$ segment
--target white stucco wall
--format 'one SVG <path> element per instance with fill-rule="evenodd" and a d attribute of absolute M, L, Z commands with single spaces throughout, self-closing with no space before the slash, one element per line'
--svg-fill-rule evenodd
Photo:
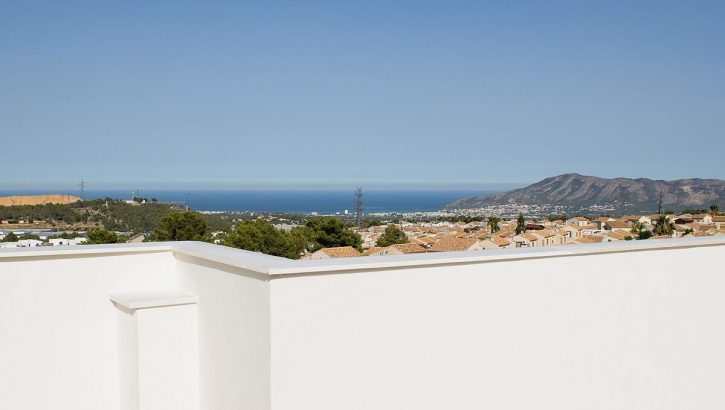
<path fill-rule="evenodd" d="M 272 280 L 272 408 L 276 410 L 307 409 L 554 409 L 725 409 L 725 394 L 721 388 L 725 377 L 725 297 L 725 272 L 719 263 L 725 255 L 723 247 L 634 252 L 368 272 L 290 277 Z"/>
<path fill-rule="evenodd" d="M 170 357 L 181 357 L 196 348 L 196 362 L 183 368 L 196 369 L 198 383 L 198 402 L 192 405 L 202 410 L 377 409 L 720 409 L 725 407 L 725 396 L 721 388 L 725 375 L 724 281 L 725 238 L 617 243 L 548 248 L 308 261 L 291 261 L 205 244 L 196 243 L 66 247 L 0 250 L 0 409 L 118 409 L 121 400 L 119 371 L 123 348 L 119 340 L 133 340 L 133 334 L 120 335 L 119 311 L 108 296 L 119 293 L 176 289 L 195 295 L 195 305 L 186 307 L 195 323 L 187 328 L 179 321 L 167 323 L 179 334 L 196 334 L 198 341 L 184 340 L 168 355 L 136 367 L 156 375 L 169 374 Z M 147 326 L 137 330 L 163 340 L 163 326 Z"/>
<path fill-rule="evenodd" d="M 199 296 L 199 302 L 193 306 L 198 316 L 198 369 L 199 399 L 193 406 L 204 410 L 227 409 L 269 409 L 270 387 L 269 365 L 270 359 L 268 286 L 266 276 L 244 269 L 184 255 L 176 255 L 167 249 L 152 253 L 149 246 L 140 246 L 141 253 L 103 254 L 84 254 L 83 250 L 98 249 L 98 247 L 79 247 L 58 252 L 43 250 L 45 256 L 29 252 L 17 253 L 18 257 L 0 257 L 0 287 L 4 294 L 0 299 L 0 409 L 65 409 L 72 410 L 119 409 L 121 385 L 119 379 L 119 312 L 110 299 L 112 294 L 163 289 L 181 289 Z M 120 249 L 109 245 L 110 250 Z"/>
<path fill-rule="evenodd" d="M 109 298 L 109 293 L 174 287 L 178 285 L 171 252 L 105 256 L 19 259 L 15 260 L 0 260 L 0 372 L 0 409 L 117 409 L 119 405 L 116 310 Z"/>
<path fill-rule="evenodd" d="M 201 259 L 179 256 L 177 262 L 181 288 L 199 295 L 199 355 L 200 409 L 208 410 L 223 409 L 249 409 L 270 410 L 270 349 L 269 292 L 267 278 L 247 270 L 228 267 Z"/>

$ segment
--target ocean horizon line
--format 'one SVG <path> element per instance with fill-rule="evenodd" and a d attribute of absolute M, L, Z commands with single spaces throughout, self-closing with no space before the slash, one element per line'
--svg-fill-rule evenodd
<path fill-rule="evenodd" d="M 150 200 L 155 199 L 160 202 L 187 203 L 190 209 L 207 212 L 242 212 L 297 213 L 343 214 L 355 210 L 354 189 L 318 190 L 309 189 L 287 190 L 170 190 L 140 189 L 137 195 L 136 190 L 126 189 L 86 189 L 83 196 L 87 200 L 108 198 L 129 200 L 136 196 Z M 502 191 L 489 189 L 441 190 L 381 190 L 372 189 L 363 191 L 364 213 L 394 213 L 429 212 L 441 210 L 446 204 L 465 197 L 484 195 Z M 52 192 L 40 190 L 12 190 L 0 189 L 0 196 L 20 195 L 65 194 L 80 196 L 79 190 L 71 191 L 56 190 Z"/>
<path fill-rule="evenodd" d="M 387 190 L 426 191 L 468 190 L 507 190 L 527 186 L 532 182 L 472 183 L 443 182 L 429 183 L 381 183 L 371 184 L 361 183 L 341 184 L 337 183 L 323 184 L 291 184 L 287 183 L 273 184 L 230 185 L 222 184 L 202 184 L 192 183 L 188 184 L 164 183 L 90 183 L 86 181 L 87 190 L 134 190 L 138 188 L 142 190 L 176 191 L 181 190 L 206 191 L 238 191 L 242 190 L 263 191 L 272 190 L 270 191 L 285 190 L 289 191 L 304 190 L 329 191 L 354 190 L 361 186 L 365 190 L 383 191 Z M 0 183 L 0 192 L 5 191 L 62 191 L 66 192 L 79 191 L 79 183 L 69 184 L 36 184 Z"/>

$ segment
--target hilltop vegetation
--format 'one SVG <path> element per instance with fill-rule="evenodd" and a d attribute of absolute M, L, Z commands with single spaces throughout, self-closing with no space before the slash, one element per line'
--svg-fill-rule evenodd
<path fill-rule="evenodd" d="M 303 255 L 326 247 L 351 246 L 362 250 L 362 240 L 359 234 L 353 232 L 345 222 L 335 217 L 305 217 L 289 215 L 267 216 L 267 221 L 254 213 L 226 214 L 203 214 L 191 211 L 186 211 L 172 205 L 155 202 L 133 203 L 108 198 L 88 201 L 80 201 L 63 205 L 55 204 L 11 206 L 0 206 L 0 220 L 6 221 L 6 226 L 23 222 L 24 226 L 37 228 L 42 227 L 86 231 L 86 244 L 124 243 L 129 237 L 119 235 L 114 231 L 145 233 L 149 241 L 183 241 L 187 240 L 213 242 L 232 247 L 295 259 Z M 289 230 L 278 229 L 270 222 L 282 222 L 299 224 Z M 21 238 L 10 232 L 5 241 L 15 241 Z M 59 237 L 74 237 L 78 235 L 63 233 Z"/>
<path fill-rule="evenodd" d="M 129 204 L 124 201 L 108 198 L 85 201 L 79 201 L 69 204 L 24 205 L 10 206 L 0 206 L 0 220 L 13 224 L 21 221 L 30 224 L 68 229 L 85 229 L 95 227 L 100 227 L 110 231 L 149 232 L 153 230 L 159 225 L 162 218 L 167 214 L 181 212 L 183 210 L 172 205 L 153 202 L 141 204 Z M 211 230 L 225 230 L 231 226 L 231 222 L 225 220 L 221 215 L 203 215 Z"/>

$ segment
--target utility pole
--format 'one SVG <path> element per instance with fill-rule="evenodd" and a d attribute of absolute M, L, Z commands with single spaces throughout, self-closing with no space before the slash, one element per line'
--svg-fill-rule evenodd
<path fill-rule="evenodd" d="M 87 183 L 82 177 L 79 185 L 80 187 L 80 196 L 82 200 L 85 200 L 85 189 L 87 185 Z"/>
<path fill-rule="evenodd" d="M 659 192 L 658 207 L 658 214 L 662 214 L 662 210 L 663 192 L 661 191 Z"/>
<path fill-rule="evenodd" d="M 356 213 L 355 222 L 358 227 L 362 226 L 363 218 L 363 196 L 362 187 L 358 187 L 355 192 L 356 201 L 355 205 Z"/>

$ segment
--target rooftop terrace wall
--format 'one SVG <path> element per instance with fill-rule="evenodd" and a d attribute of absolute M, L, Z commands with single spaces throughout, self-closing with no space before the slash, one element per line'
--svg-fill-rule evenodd
<path fill-rule="evenodd" d="M 148 344 L 149 327 L 138 326 L 138 334 L 125 334 L 124 321 L 138 314 L 112 302 L 113 295 L 176 290 L 194 296 L 192 334 L 197 336 L 187 357 L 173 365 L 138 357 L 164 369 L 137 367 L 155 376 L 174 369 L 196 369 L 197 390 L 175 389 L 171 379 L 164 387 L 190 398 L 189 409 L 481 409 L 681 408 L 722 409 L 725 398 L 720 392 L 725 375 L 724 328 L 725 237 L 686 240 L 646 241 L 551 248 L 307 261 L 293 261 L 201 243 L 84 246 L 55 249 L 0 250 L 0 347 L 0 409 L 124 409 L 128 360 L 123 353 L 124 341 L 137 336 L 139 350 Z M 176 311 L 154 301 L 147 312 Z"/>

